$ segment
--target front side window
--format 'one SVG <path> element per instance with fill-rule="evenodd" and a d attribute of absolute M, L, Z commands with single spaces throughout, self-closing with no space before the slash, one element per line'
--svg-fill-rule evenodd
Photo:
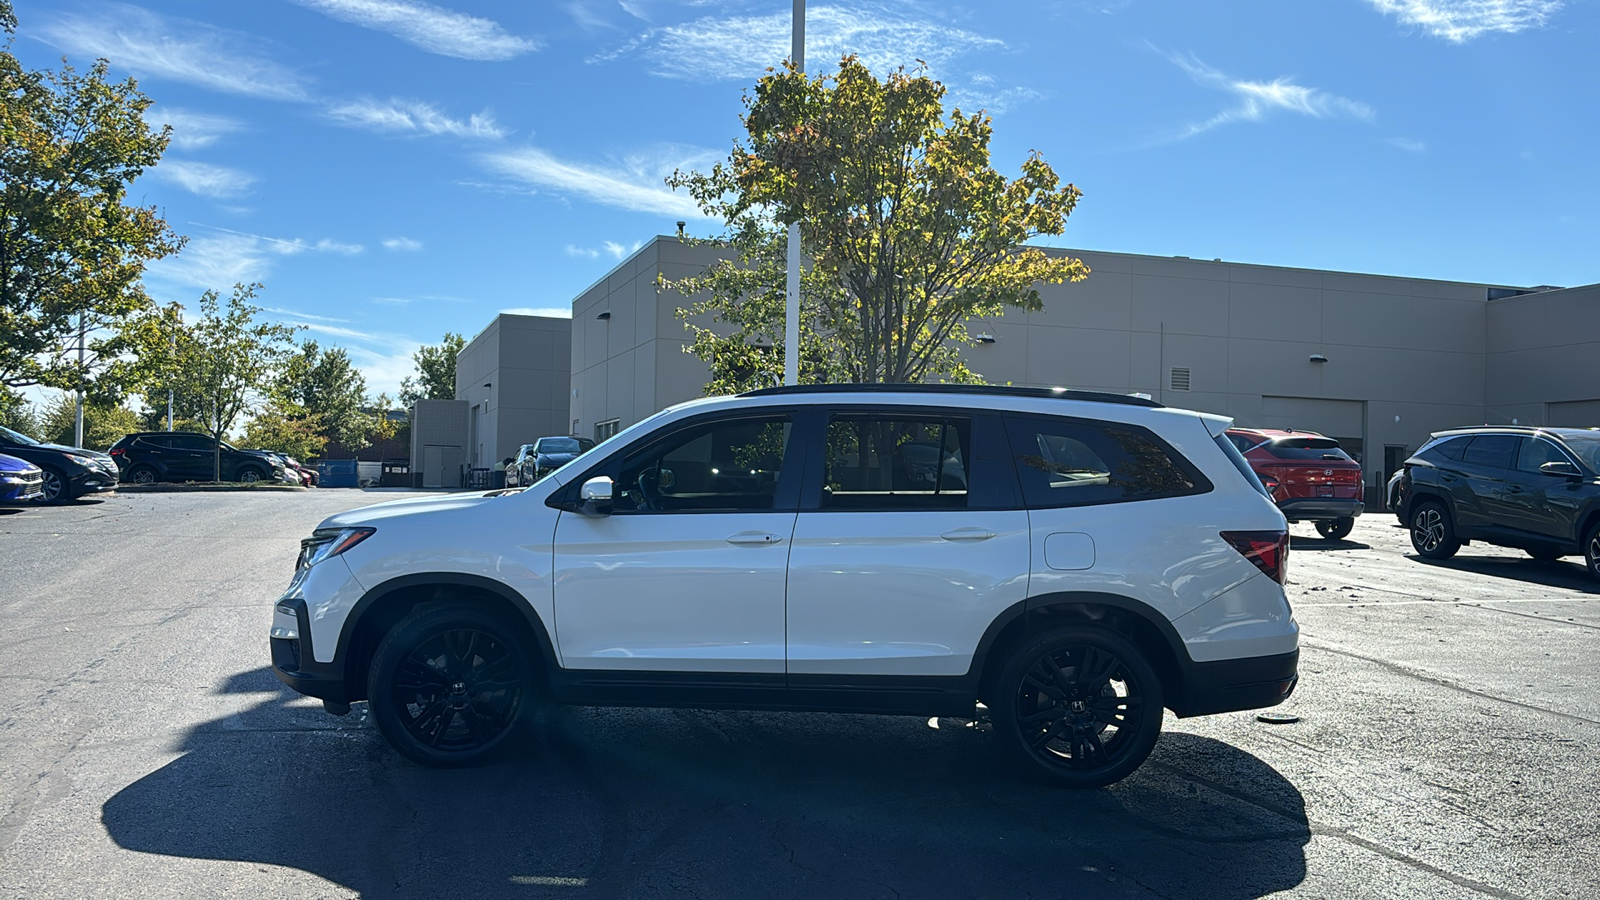
<path fill-rule="evenodd" d="M 1145 429 L 1127 425 L 1019 417 L 1006 420 L 1012 451 L 1026 502 L 1031 507 L 1048 508 L 1173 497 L 1206 492 L 1212 487 L 1189 462 Z"/>
<path fill-rule="evenodd" d="M 1600 471 L 1600 435 L 1592 436 L 1580 436 L 1568 434 L 1563 436 L 1567 445 L 1591 471 Z"/>
<path fill-rule="evenodd" d="M 1548 462 L 1572 462 L 1562 451 L 1549 441 L 1541 439 L 1521 438 L 1517 466 L 1520 471 L 1539 475 L 1541 466 Z"/>
<path fill-rule="evenodd" d="M 629 454 L 623 460 L 615 478 L 614 512 L 740 511 L 773 509 L 780 474 L 792 427 L 787 415 L 724 420 L 686 428 Z"/>
<path fill-rule="evenodd" d="M 968 461 L 971 457 L 971 424 L 969 419 L 874 413 L 835 414 L 829 421 L 826 435 L 825 468 L 820 507 L 824 509 L 963 509 L 968 507 Z"/>

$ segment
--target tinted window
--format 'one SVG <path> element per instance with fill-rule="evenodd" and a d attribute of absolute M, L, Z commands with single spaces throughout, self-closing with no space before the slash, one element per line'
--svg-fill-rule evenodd
<path fill-rule="evenodd" d="M 551 438 L 541 439 L 537 445 L 538 452 L 549 453 L 581 453 L 579 443 L 575 438 Z"/>
<path fill-rule="evenodd" d="M 1007 427 L 1017 471 L 1029 507 L 1055 507 L 1162 498 L 1205 492 L 1211 487 L 1192 465 L 1148 431 L 1135 427 L 1052 419 L 1008 418 Z"/>
<path fill-rule="evenodd" d="M 833 415 L 826 432 L 825 466 L 820 505 L 823 509 L 956 509 L 968 507 L 968 477 L 971 454 L 971 424 L 967 418 L 939 418 L 872 413 Z"/>
<path fill-rule="evenodd" d="M 1521 438 L 1519 444 L 1517 468 L 1522 471 L 1533 473 L 1539 473 L 1541 465 L 1547 462 L 1570 462 L 1570 460 L 1562 451 L 1549 441 L 1541 439 Z"/>
<path fill-rule="evenodd" d="M 1272 496 L 1261 483 L 1259 478 L 1245 459 L 1238 444 L 1238 438 L 1234 438 L 1224 435 L 1216 438 L 1216 442 L 1234 466 L 1253 488 L 1269 498 Z"/>
<path fill-rule="evenodd" d="M 1242 453 L 1247 452 L 1263 442 L 1261 438 L 1253 436 L 1248 436 L 1229 433 L 1225 433 L 1226 439 L 1236 448 Z"/>
<path fill-rule="evenodd" d="M 0 426 L 0 437 L 18 445 L 29 446 L 40 444 L 40 442 L 32 438 L 7 428 Z"/>
<path fill-rule="evenodd" d="M 180 434 L 182 435 L 172 435 L 163 440 L 163 445 L 186 451 L 209 452 L 214 452 L 216 446 L 210 438 L 199 435 Z"/>
<path fill-rule="evenodd" d="M 1512 467 L 1518 439 L 1515 435 L 1479 435 L 1473 437 L 1463 453 L 1462 461 L 1467 464 L 1486 467 L 1508 469 Z"/>
<path fill-rule="evenodd" d="M 1600 437 L 1574 436 L 1569 434 L 1564 436 L 1565 443 L 1591 471 L 1600 470 Z"/>
<path fill-rule="evenodd" d="M 1339 446 L 1337 441 L 1327 438 L 1285 438 L 1273 440 L 1266 445 L 1267 452 L 1278 459 L 1299 461 L 1308 460 L 1320 461 L 1325 460 L 1354 461 Z"/>
<path fill-rule="evenodd" d="M 772 510 L 780 471 L 791 431 L 789 419 L 783 416 L 726 420 L 688 428 L 626 456 L 616 480 L 614 511 Z"/>

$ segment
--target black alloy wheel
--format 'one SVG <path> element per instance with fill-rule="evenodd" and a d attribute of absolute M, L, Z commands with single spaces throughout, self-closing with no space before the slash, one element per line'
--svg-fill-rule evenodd
<path fill-rule="evenodd" d="M 1586 564 L 1590 575 L 1596 578 L 1600 578 L 1600 522 L 1597 522 L 1589 531 L 1584 540 L 1584 552 Z"/>
<path fill-rule="evenodd" d="M 266 476 L 264 472 L 259 467 L 253 466 L 245 466 L 238 471 L 237 479 L 240 483 L 249 484 L 254 484 L 265 480 Z"/>
<path fill-rule="evenodd" d="M 517 729 L 531 703 L 529 657 L 518 634 L 492 615 L 467 607 L 441 607 L 413 613 L 393 628 L 378 648 L 369 674 L 368 695 L 373 719 L 392 747 L 413 761 L 429 767 L 463 766 L 478 762 L 498 749 Z"/>
<path fill-rule="evenodd" d="M 1315 528 L 1324 539 L 1331 540 L 1342 540 L 1352 532 L 1355 522 L 1354 517 L 1342 517 L 1337 519 L 1316 521 Z"/>
<path fill-rule="evenodd" d="M 1028 641 L 1012 656 L 999 680 L 993 719 L 995 731 L 1015 759 L 1034 775 L 1058 786 L 1083 789 L 1103 787 L 1124 778 L 1145 761 L 1159 738 L 1163 712 L 1162 687 L 1153 669 L 1135 644 L 1116 633 L 1088 625 L 1057 628 Z"/>
<path fill-rule="evenodd" d="M 1426 501 L 1415 505 L 1411 512 L 1410 537 L 1414 548 L 1419 555 L 1426 559 L 1439 560 L 1451 558 L 1460 549 L 1460 542 L 1456 539 L 1448 511 L 1437 501 Z"/>
<path fill-rule="evenodd" d="M 157 473 L 151 467 L 141 465 L 133 468 L 128 474 L 127 481 L 136 484 L 151 484 L 157 481 Z"/>
<path fill-rule="evenodd" d="M 39 498 L 39 502 L 51 504 L 64 502 L 71 499 L 70 491 L 67 486 L 68 482 L 60 473 L 52 469 L 41 467 L 43 479 L 41 486 L 42 494 Z"/>

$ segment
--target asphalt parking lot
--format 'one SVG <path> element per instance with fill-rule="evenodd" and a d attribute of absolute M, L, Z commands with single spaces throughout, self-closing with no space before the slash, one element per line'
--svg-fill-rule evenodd
<path fill-rule="evenodd" d="M 324 490 L 285 494 L 148 494 L 0 514 L 0 896 L 14 897 L 1039 897 L 1600 897 L 1594 746 L 1600 734 L 1600 589 L 1577 562 L 1537 563 L 1520 553 L 1470 545 L 1448 564 L 1420 563 L 1390 515 L 1365 516 L 1348 540 L 1329 544 L 1296 525 L 1289 589 L 1304 631 L 1301 688 L 1284 708 L 1300 722 L 1268 726 L 1248 714 L 1173 720 L 1145 768 L 1109 790 L 1070 794 L 1012 777 L 985 735 L 957 720 L 681 711 L 568 709 L 551 711 L 509 759 L 481 769 L 430 772 L 399 759 L 357 712 L 341 720 L 280 688 L 265 667 L 269 604 L 289 579 L 298 540 L 326 514 L 391 498 L 392 493 Z"/>

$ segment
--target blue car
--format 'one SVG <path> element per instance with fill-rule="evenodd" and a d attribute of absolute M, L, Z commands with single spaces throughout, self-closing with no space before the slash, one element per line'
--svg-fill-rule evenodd
<path fill-rule="evenodd" d="M 43 497 L 43 473 L 40 468 L 27 461 L 8 455 L 0 454 L 0 504 L 5 504 L 30 501 Z"/>

